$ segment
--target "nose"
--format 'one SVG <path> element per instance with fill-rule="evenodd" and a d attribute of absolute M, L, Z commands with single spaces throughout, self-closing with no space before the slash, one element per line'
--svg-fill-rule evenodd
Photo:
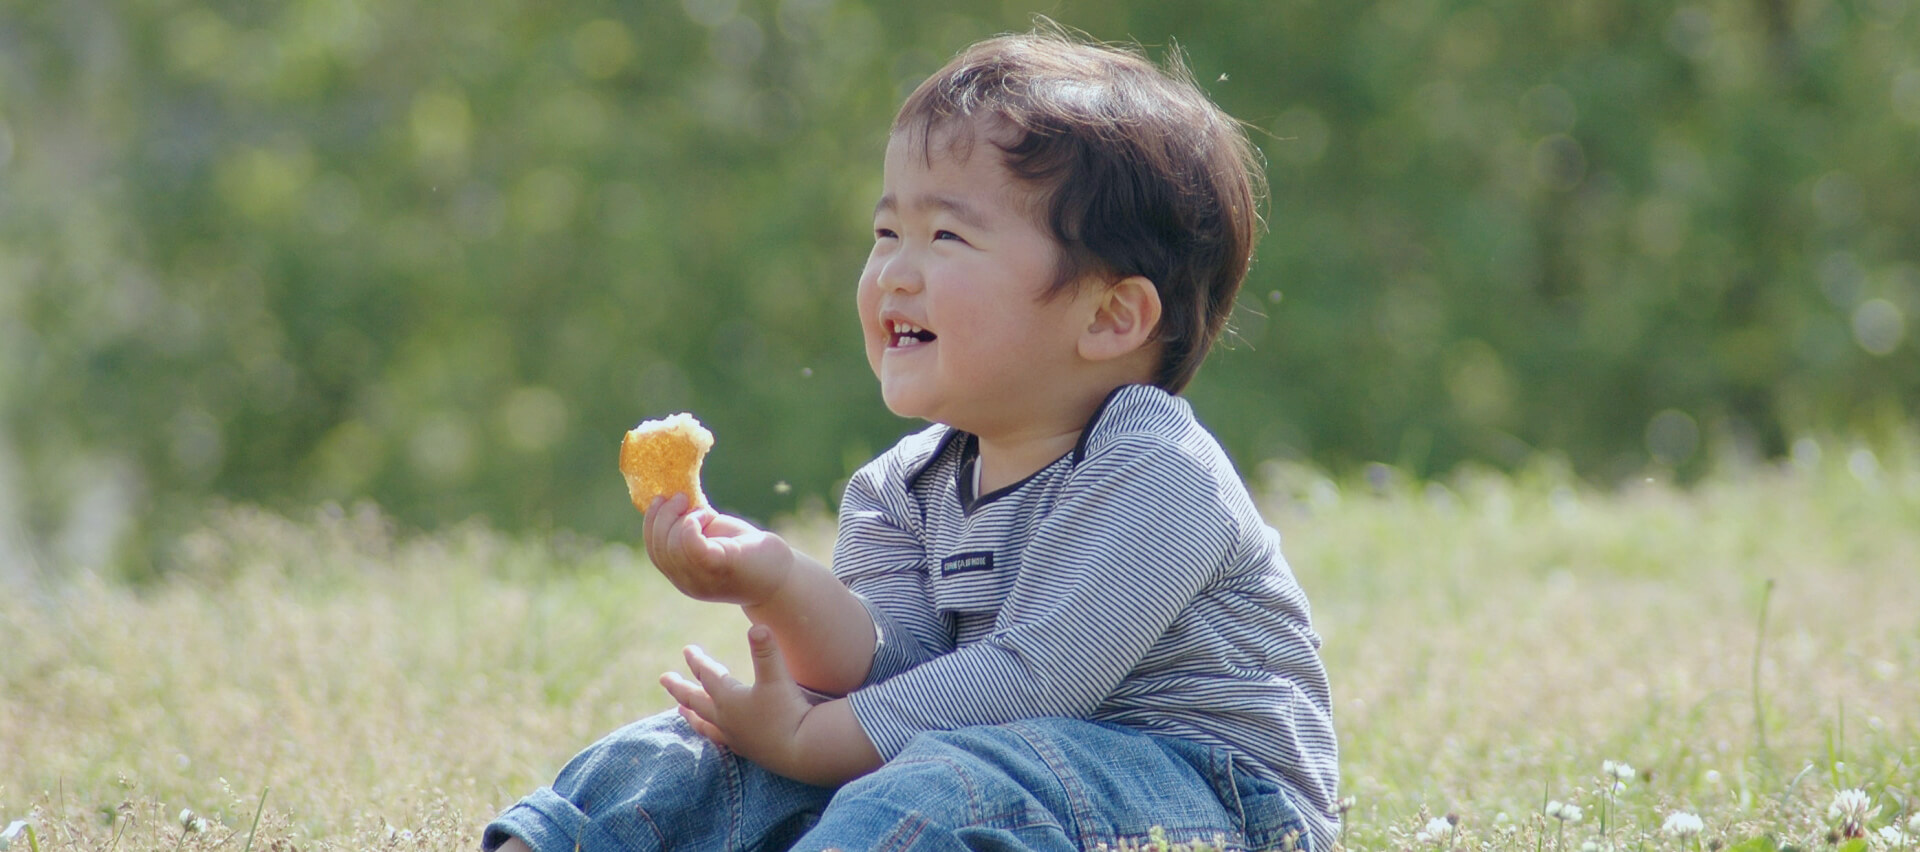
<path fill-rule="evenodd" d="M 904 246 L 880 259 L 876 282 L 881 290 L 910 293 L 917 292 L 923 287 L 924 281 L 919 259 L 911 248 Z"/>

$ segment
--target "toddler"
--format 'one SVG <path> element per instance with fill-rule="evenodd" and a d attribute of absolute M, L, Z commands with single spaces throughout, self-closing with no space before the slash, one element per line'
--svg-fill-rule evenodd
<path fill-rule="evenodd" d="M 1336 835 L 1337 754 L 1328 687 L 1305 597 L 1227 456 L 1179 396 L 1221 331 L 1247 269 L 1257 229 L 1258 165 L 1241 128 L 1206 97 L 1176 60 L 1167 73 L 1132 53 L 1045 32 L 994 38 L 969 48 L 915 90 L 894 120 L 857 304 L 868 358 L 893 413 L 932 422 L 859 470 L 845 490 L 831 569 L 790 548 L 780 537 L 675 496 L 649 506 L 643 532 L 650 559 L 687 596 L 739 604 L 750 621 L 751 685 L 689 647 L 689 674 L 661 678 L 679 708 L 612 732 L 486 828 L 485 849 L 586 849 L 1116 849 L 1157 832 L 1170 843 L 1202 841 L 1226 849 L 1331 849 Z"/>

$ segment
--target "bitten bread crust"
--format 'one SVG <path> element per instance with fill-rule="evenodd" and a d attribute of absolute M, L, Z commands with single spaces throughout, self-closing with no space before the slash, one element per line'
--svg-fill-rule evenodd
<path fill-rule="evenodd" d="M 703 459 L 714 443 L 713 435 L 689 413 L 678 413 L 662 419 L 645 421 L 626 433 L 621 444 L 619 467 L 625 479 L 633 505 L 644 513 L 654 498 L 686 492 L 693 508 L 708 506 L 700 482 L 700 472 Z"/>

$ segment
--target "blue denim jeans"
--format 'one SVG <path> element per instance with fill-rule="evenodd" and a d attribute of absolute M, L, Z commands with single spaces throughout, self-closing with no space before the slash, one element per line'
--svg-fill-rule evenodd
<path fill-rule="evenodd" d="M 1282 787 L 1235 770 L 1226 751 L 1182 740 L 1145 735 L 1122 727 L 1069 719 L 1034 719 L 1002 725 L 923 734 L 883 767 L 836 790 L 789 781 L 712 745 L 670 711 L 626 726 L 585 750 L 565 767 L 554 782 L 508 809 L 487 827 L 482 848 L 491 851 L 513 834 L 539 852 L 691 850 L 1089 850 L 1141 844 L 1156 827 L 1170 844 L 1202 840 L 1228 850 L 1309 848 L 1299 816 Z"/>

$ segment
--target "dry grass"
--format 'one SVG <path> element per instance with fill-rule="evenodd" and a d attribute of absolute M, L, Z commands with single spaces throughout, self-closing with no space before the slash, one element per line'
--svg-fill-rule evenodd
<path fill-rule="evenodd" d="M 1655 483 L 1603 495 L 1545 469 L 1518 477 L 1465 476 L 1445 486 L 1398 483 L 1390 476 L 1337 485 L 1303 469 L 1263 470 L 1271 515 L 1313 600 L 1337 694 L 1352 848 L 1569 849 L 1606 841 L 1619 848 L 1683 848 L 1660 827 L 1674 809 L 1700 814 L 1706 829 L 1690 845 L 1704 849 L 1765 836 L 1807 848 L 1826 844 L 1835 791 L 1862 788 L 1880 809 L 1865 828 L 1906 826 L 1920 783 L 1920 464 L 1908 456 L 1871 466 L 1830 454 L 1823 466 L 1730 473 L 1686 492 Z M 85 577 L 0 593 L 0 819 L 30 818 L 45 849 L 470 849 L 489 815 L 535 785 L 596 735 L 668 703 L 655 680 L 691 641 L 744 668 L 743 621 L 734 611 L 683 601 L 630 548 L 557 538 L 512 538 L 477 527 L 402 537 L 370 509 L 294 520 L 236 508 L 179 544 L 180 570 L 141 587 Z M 1603 760 L 1632 764 L 1636 778 L 1609 797 L 1600 780 Z M 1580 805 L 1584 819 L 1566 825 L 1543 814 L 1548 799 Z M 1767 581 L 1773 584 L 1754 693 L 1754 653 Z M 817 519 L 789 527 L 817 549 L 826 539 Z M 177 818 L 188 807 L 206 819 L 204 832 L 185 833 Z"/>

